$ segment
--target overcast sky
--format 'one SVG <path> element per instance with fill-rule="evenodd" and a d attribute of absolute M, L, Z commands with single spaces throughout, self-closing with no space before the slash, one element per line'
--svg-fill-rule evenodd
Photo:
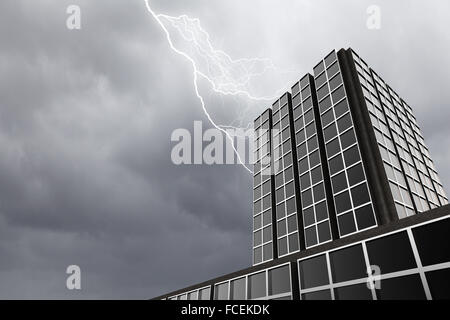
<path fill-rule="evenodd" d="M 162 29 L 147 11 L 143 0 L 49 1 L 2 0 L 0 4 L 0 298 L 148 298 L 249 266 L 251 262 L 251 175 L 239 165 L 219 165 L 175 166 L 170 159 L 172 131 L 177 128 L 192 129 L 194 120 L 202 120 L 205 128 L 210 126 L 195 95 L 191 64 L 171 50 Z M 204 1 L 149 1 L 155 12 L 173 15 L 186 14 L 200 19 L 202 27 L 209 32 L 211 44 L 235 58 L 268 57 L 282 70 L 290 70 L 289 75 L 261 78 L 261 88 L 285 89 L 286 80 L 298 80 L 332 49 L 352 47 L 413 107 L 444 185 L 448 186 L 450 175 L 450 89 L 450 34 L 448 30 L 449 1 L 363 1 L 359 0 L 269 1 Z M 225 99 L 213 94 L 205 86 L 202 91 L 218 123 L 229 123 L 232 119 L 225 108 L 238 108 L 249 102 L 244 99 Z M 66 290 L 66 266 L 78 264 L 82 272 L 82 291 Z M 381 30 L 368 30 L 366 8 L 372 4 L 378 4 L 382 11 Z M 66 9 L 69 4 L 80 5 L 82 30 L 68 30 Z M 254 102 L 244 116 L 247 120 L 257 116 L 270 103 Z"/>

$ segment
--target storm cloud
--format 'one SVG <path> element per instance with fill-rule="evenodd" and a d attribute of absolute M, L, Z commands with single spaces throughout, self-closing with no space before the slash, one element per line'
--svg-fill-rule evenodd
<path fill-rule="evenodd" d="M 145 299 L 251 265 L 251 245 L 252 177 L 240 165 L 174 165 L 171 161 L 171 133 L 178 128 L 192 128 L 194 120 L 202 121 L 205 128 L 209 124 L 194 93 L 191 65 L 182 57 L 170 50 L 163 32 L 145 8 L 144 1 L 80 1 L 19 1 L 7 0 L 0 3 L 0 298 L 130 298 Z M 291 70 L 292 85 L 332 49 L 352 46 L 413 108 L 445 187 L 450 178 L 450 91 L 446 89 L 450 81 L 450 34 L 446 28 L 450 2 L 442 0 L 428 4 L 422 1 L 378 1 L 382 14 L 381 30 L 368 30 L 366 25 L 368 1 L 240 1 L 150 1 L 155 11 L 173 15 L 186 14 L 200 19 L 214 46 L 236 57 L 269 57 L 281 68 Z M 78 264 L 82 272 L 82 291 L 66 290 L 66 266 Z M 66 29 L 66 8 L 71 4 L 80 5 L 82 30 Z M 255 117 L 268 106 L 257 102 L 247 114 L 248 119 Z M 288 90 L 284 80 L 268 78 L 260 81 Z M 221 97 L 212 97 L 207 103 L 223 105 Z M 223 115 L 220 110 L 215 114 L 220 122 Z"/>

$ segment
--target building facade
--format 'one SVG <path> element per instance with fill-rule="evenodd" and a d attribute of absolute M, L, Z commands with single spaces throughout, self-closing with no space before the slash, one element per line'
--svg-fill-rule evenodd
<path fill-rule="evenodd" d="M 450 299 L 450 206 L 420 129 L 409 105 L 352 49 L 342 49 L 330 53 L 313 68 L 313 73 L 304 76 L 285 94 L 255 120 L 253 210 L 253 267 L 162 296 L 157 299 L 182 300 L 213 299 L 303 299 Z"/>

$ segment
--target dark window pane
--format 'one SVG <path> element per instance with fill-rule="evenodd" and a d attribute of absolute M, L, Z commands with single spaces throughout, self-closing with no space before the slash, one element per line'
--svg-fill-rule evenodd
<path fill-rule="evenodd" d="M 331 105 L 331 100 L 330 96 L 327 96 L 327 97 L 320 102 L 319 101 L 320 112 L 323 112 L 330 108 L 332 104 Z"/>
<path fill-rule="evenodd" d="M 299 250 L 299 243 L 298 234 L 297 232 L 288 236 L 289 244 L 289 250 L 290 252 L 294 252 Z"/>
<path fill-rule="evenodd" d="M 325 59 L 324 58 L 326 66 L 328 67 L 335 61 L 337 60 L 335 51 L 331 52 Z"/>
<path fill-rule="evenodd" d="M 329 280 L 326 259 L 325 255 L 321 255 L 316 257 L 301 261 L 299 263 L 300 284 L 302 289 L 306 289 L 320 286 L 329 284 Z"/>
<path fill-rule="evenodd" d="M 270 226 L 263 229 L 263 241 L 264 243 L 272 240 L 272 227 Z"/>
<path fill-rule="evenodd" d="M 350 209 L 351 209 L 351 202 L 350 197 L 348 191 L 346 191 L 340 194 L 335 197 L 336 208 L 337 214 L 342 213 Z"/>
<path fill-rule="evenodd" d="M 271 210 L 269 210 L 263 213 L 263 226 L 265 226 L 271 223 L 272 219 L 272 217 Z"/>
<path fill-rule="evenodd" d="M 308 97 L 311 93 L 310 87 L 309 86 L 305 88 L 304 88 L 301 93 L 303 98 L 304 98 Z"/>
<path fill-rule="evenodd" d="M 311 185 L 310 176 L 308 172 L 300 177 L 300 183 L 302 190 L 305 190 L 307 188 Z"/>
<path fill-rule="evenodd" d="M 353 216 L 351 212 L 338 217 L 338 220 L 339 228 L 341 236 L 343 236 L 347 235 L 356 231 L 356 228 L 353 217 Z"/>
<path fill-rule="evenodd" d="M 245 294 L 246 289 L 245 291 L 246 279 L 244 278 L 243 278 L 231 281 L 230 294 L 230 299 L 233 300 L 244 300 L 246 299 Z"/>
<path fill-rule="evenodd" d="M 317 76 L 323 71 L 325 67 L 324 68 L 324 64 L 322 61 L 313 69 L 314 71 L 314 75 Z"/>
<path fill-rule="evenodd" d="M 261 263 L 262 261 L 262 248 L 260 247 L 255 249 L 254 250 L 254 264 Z"/>
<path fill-rule="evenodd" d="M 313 207 L 311 207 L 309 208 L 304 210 L 303 214 L 304 216 L 304 222 L 306 227 L 307 227 L 315 223 L 315 220 Z"/>
<path fill-rule="evenodd" d="M 271 260 L 273 258 L 272 243 L 270 243 L 263 246 L 263 257 L 264 261 Z"/>
<path fill-rule="evenodd" d="M 332 93 L 332 98 L 334 104 L 340 100 L 345 97 L 345 93 L 344 86 L 340 86 L 339 88 Z"/>
<path fill-rule="evenodd" d="M 338 62 L 337 62 L 332 65 L 332 66 L 327 69 L 327 74 L 329 79 L 330 78 L 334 75 L 339 71 L 339 67 Z"/>
<path fill-rule="evenodd" d="M 372 300 L 372 295 L 371 290 L 369 290 L 365 282 L 364 284 L 359 284 L 355 285 L 336 288 L 335 289 L 335 299 L 338 300 Z"/>
<path fill-rule="evenodd" d="M 323 73 L 318 77 L 317 77 L 315 81 L 316 83 L 316 87 L 318 88 L 325 83 L 327 79 L 326 80 L 326 75 L 327 74 Z"/>
<path fill-rule="evenodd" d="M 305 156 L 307 153 L 306 143 L 301 144 L 303 145 L 298 146 L 297 151 L 297 156 L 299 159 Z"/>
<path fill-rule="evenodd" d="M 300 131 L 296 134 L 296 141 L 298 144 L 304 142 L 305 140 L 305 133 L 304 129 Z"/>
<path fill-rule="evenodd" d="M 409 240 L 406 232 L 399 233 L 367 242 L 367 247 L 370 264 L 379 266 L 382 274 L 411 269 L 416 267 L 415 261 Z"/>
<path fill-rule="evenodd" d="M 224 284 L 215 285 L 214 292 L 214 300 L 228 300 L 228 283 L 222 283 Z"/>
<path fill-rule="evenodd" d="M 331 239 L 330 229 L 328 221 L 327 221 L 318 225 L 317 227 L 319 238 L 319 242 L 321 243 L 327 241 Z"/>
<path fill-rule="evenodd" d="M 309 152 L 313 151 L 314 150 L 318 147 L 317 136 L 314 136 L 314 137 L 308 140 L 308 148 Z"/>
<path fill-rule="evenodd" d="M 311 179 L 313 184 L 314 184 L 322 180 L 323 180 L 322 173 L 322 167 L 320 166 L 318 167 L 317 167 L 312 170 L 311 171 Z"/>
<path fill-rule="evenodd" d="M 262 272 L 257 274 L 249 276 L 248 279 L 248 298 L 250 299 L 254 299 L 264 297 L 266 296 L 266 276 L 265 272 Z"/>
<path fill-rule="evenodd" d="M 348 177 L 350 185 L 354 185 L 365 180 L 364 172 L 363 169 L 362 164 L 359 164 L 349 169 L 348 170 Z"/>
<path fill-rule="evenodd" d="M 386 279 L 381 281 L 381 289 L 377 291 L 377 296 L 379 300 L 425 300 L 426 298 L 422 284 L 419 275 L 415 274 L 413 275 L 397 278 Z"/>
<path fill-rule="evenodd" d="M 305 124 L 309 124 L 314 118 L 314 116 L 313 109 L 311 109 L 305 113 L 304 118 Z"/>
<path fill-rule="evenodd" d="M 350 130 L 341 135 L 341 140 L 342 148 L 345 149 L 350 146 L 354 144 L 356 142 L 356 138 L 353 129 Z"/>
<path fill-rule="evenodd" d="M 278 222 L 277 223 L 277 228 L 278 236 L 281 236 L 286 235 L 287 231 L 286 226 L 286 220 L 284 219 Z"/>
<path fill-rule="evenodd" d="M 262 233 L 260 229 L 259 231 L 255 232 L 254 235 L 254 246 L 257 246 L 261 244 L 262 242 Z"/>
<path fill-rule="evenodd" d="M 348 167 L 357 162 L 361 160 L 360 159 L 358 148 L 359 147 L 355 146 L 349 149 L 344 152 L 344 158 L 346 166 Z"/>
<path fill-rule="evenodd" d="M 314 202 L 317 202 L 325 198 L 325 192 L 323 184 L 322 183 L 317 185 L 313 188 L 314 200 Z"/>
<path fill-rule="evenodd" d="M 317 239 L 316 228 L 317 227 L 313 226 L 312 227 L 305 229 L 305 234 L 306 246 L 308 247 L 316 245 L 318 243 Z"/>
<path fill-rule="evenodd" d="M 307 189 L 309 190 L 303 192 L 302 195 L 302 204 L 305 208 L 306 207 L 312 204 L 312 194 L 311 189 Z"/>
<path fill-rule="evenodd" d="M 352 189 L 351 190 L 352 197 L 353 203 L 355 207 L 359 206 L 370 201 L 370 199 L 366 183 L 364 183 Z"/>
<path fill-rule="evenodd" d="M 324 137 L 325 141 L 328 141 L 333 138 L 337 135 L 337 130 L 335 124 L 331 124 L 331 125 L 324 129 Z"/>
<path fill-rule="evenodd" d="M 431 265 L 450 261 L 450 242 L 448 238 L 450 227 L 450 219 L 446 219 L 441 221 L 436 222 L 416 228 L 413 231 L 414 236 L 421 260 L 423 265 Z"/>
<path fill-rule="evenodd" d="M 310 160 L 310 166 L 311 168 L 314 167 L 320 163 L 320 158 L 319 151 L 317 150 L 311 154 L 309 158 Z"/>
<path fill-rule="evenodd" d="M 340 147 L 338 139 L 337 138 L 331 141 L 332 142 L 327 143 L 326 147 L 327 151 L 327 154 L 329 158 L 333 156 L 340 151 Z"/>
<path fill-rule="evenodd" d="M 350 113 L 348 113 L 342 117 L 339 119 L 338 119 L 337 123 L 339 130 L 340 133 L 344 132 L 346 130 L 352 126 L 352 122 L 351 120 Z"/>
<path fill-rule="evenodd" d="M 278 252 L 280 256 L 285 255 L 288 253 L 287 246 L 287 237 L 285 237 L 283 238 L 278 240 Z M 284 224 L 284 221 L 283 222 Z"/>
<path fill-rule="evenodd" d="M 288 227 L 288 233 L 290 233 L 296 231 L 298 228 L 297 222 L 297 218 L 296 215 L 291 215 L 293 216 L 288 217 L 287 221 Z"/>
<path fill-rule="evenodd" d="M 376 225 L 376 223 L 372 207 L 371 205 L 368 205 L 363 207 L 356 210 L 355 213 L 358 227 L 359 231 Z"/>
<path fill-rule="evenodd" d="M 328 218 L 328 212 L 326 204 L 326 202 L 324 201 L 315 206 L 316 214 L 318 222 Z"/>
<path fill-rule="evenodd" d="M 334 108 L 335 114 L 336 112 L 336 117 L 339 117 L 349 110 L 347 102 L 347 100 L 345 99 L 343 100 L 337 104 Z"/>
<path fill-rule="evenodd" d="M 338 74 L 338 75 L 334 77 L 329 82 L 331 92 L 332 91 L 337 88 L 341 83 L 342 85 L 342 79 L 340 74 Z"/>
<path fill-rule="evenodd" d="M 316 130 L 315 123 L 312 123 L 308 125 L 305 130 L 306 130 L 306 134 L 308 138 L 315 134 L 316 132 Z"/>
<path fill-rule="evenodd" d="M 295 198 L 293 198 L 289 199 L 286 203 L 287 209 L 287 215 L 291 214 L 292 213 L 296 212 Z"/>
<path fill-rule="evenodd" d="M 282 203 L 280 204 L 276 207 L 277 219 L 279 219 L 285 216 L 286 214 L 285 209 L 285 205 L 286 204 Z"/>
<path fill-rule="evenodd" d="M 347 188 L 347 183 L 345 175 L 345 172 L 343 172 L 333 177 L 332 180 L 333 192 L 336 193 L 341 191 Z"/>
<path fill-rule="evenodd" d="M 290 270 L 288 265 L 282 267 L 274 269 L 268 271 L 268 280 L 269 282 L 268 287 L 269 291 L 269 295 L 274 295 L 278 294 L 287 293 L 291 291 L 290 278 Z"/>
<path fill-rule="evenodd" d="M 331 176 L 345 168 L 343 162 L 342 157 L 340 154 L 335 157 L 329 160 L 329 166 L 331 174 Z"/>
<path fill-rule="evenodd" d="M 320 100 L 326 96 L 329 92 L 328 85 L 326 85 L 322 86 L 319 90 L 318 88 L 317 93 L 318 100 Z"/>
<path fill-rule="evenodd" d="M 427 272 L 426 275 L 427 280 L 431 293 L 433 300 L 450 300 L 450 269 L 446 269 L 437 271 Z"/>
<path fill-rule="evenodd" d="M 335 283 L 358 279 L 367 277 L 367 270 L 361 245 L 354 246 L 343 249 L 336 251 L 330 253 L 330 259 L 333 282 Z"/>
<path fill-rule="evenodd" d="M 285 186 L 286 190 L 286 198 L 288 198 L 293 195 L 294 195 L 294 184 L 295 183 L 291 182 L 289 183 Z"/>
<path fill-rule="evenodd" d="M 322 115 L 322 126 L 325 127 L 332 122 L 333 122 L 334 118 L 333 110 L 331 109 Z"/>
<path fill-rule="evenodd" d="M 302 174 L 308 171 L 309 169 L 308 157 L 304 158 L 299 161 L 299 170 L 300 174 Z"/>
<path fill-rule="evenodd" d="M 321 291 L 313 292 L 310 293 L 302 294 L 302 300 L 331 300 L 331 295 L 330 290 L 325 290 Z"/>

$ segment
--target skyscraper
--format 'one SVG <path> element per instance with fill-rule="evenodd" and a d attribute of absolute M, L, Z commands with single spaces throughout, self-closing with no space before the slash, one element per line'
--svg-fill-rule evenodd
<path fill-rule="evenodd" d="M 161 296 L 156 299 L 182 300 L 197 299 L 300 299 L 304 300 L 317 299 L 450 299 L 450 206 L 411 107 L 363 60 L 351 49 L 330 52 L 313 69 L 315 75 L 307 74 L 292 86 L 292 90 L 276 101 L 255 120 L 254 150 L 253 225 L 252 267 Z M 372 274 L 378 275 L 377 284 L 373 282 Z"/>
<path fill-rule="evenodd" d="M 292 93 L 287 93 L 255 120 L 255 130 L 264 134 L 255 136 L 256 161 L 254 167 L 254 232 L 253 263 L 257 264 L 382 225 L 447 204 L 448 200 L 410 106 L 388 85 L 351 49 L 333 51 L 314 67 L 314 76 L 308 74 L 292 87 Z M 271 170 L 262 170 L 261 161 L 268 157 L 272 159 Z"/>

